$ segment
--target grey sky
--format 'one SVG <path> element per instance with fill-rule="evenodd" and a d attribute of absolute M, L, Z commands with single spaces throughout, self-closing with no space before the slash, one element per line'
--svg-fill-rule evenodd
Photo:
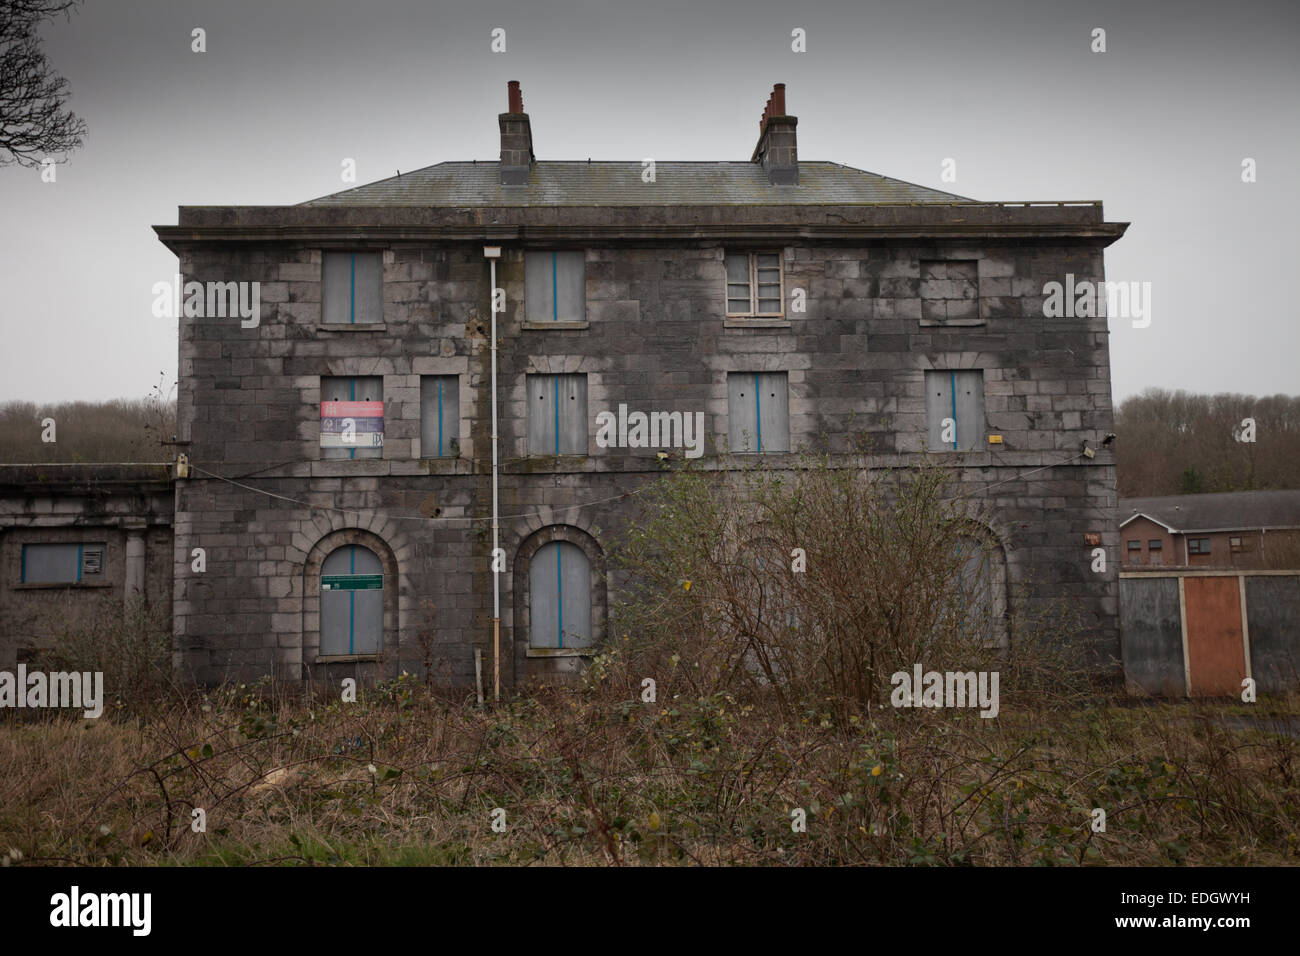
<path fill-rule="evenodd" d="M 1263 394 L 1298 392 L 1299 319 L 1286 285 L 1296 260 L 1300 10 L 1292 1 L 1161 4 L 1133 2 L 808 2 L 669 0 L 617 3 L 542 0 L 437 4 L 408 0 L 240 0 L 186 3 L 89 1 L 79 14 L 44 29 L 46 53 L 73 87 L 72 107 L 90 126 L 86 143 L 47 185 L 35 169 L 0 168 L 0 327 L 5 332 L 0 398 L 51 401 L 144 396 L 164 371 L 169 385 L 176 373 L 175 321 L 153 318 L 151 285 L 174 275 L 177 260 L 156 240 L 150 226 L 175 222 L 178 204 L 291 204 L 343 189 L 339 163 L 353 156 L 360 184 L 448 159 L 494 159 L 507 79 L 520 79 L 539 159 L 749 159 L 770 86 L 785 81 L 803 159 L 834 161 L 987 201 L 1104 199 L 1107 220 L 1134 223 L 1107 254 L 1107 278 L 1152 283 L 1153 321 L 1145 330 L 1111 319 L 1115 400 L 1150 386 Z M 1089 52 L 1092 28 L 1107 29 L 1107 53 Z M 1241 183 L 1242 158 L 1258 161 L 1258 183 Z M 507 30 L 507 53 L 488 50 L 493 27 Z M 190 52 L 192 28 L 206 29 L 208 53 Z M 790 52 L 790 32 L 806 29 L 808 53 Z M 957 160 L 957 182 L 940 182 L 940 163 Z"/>

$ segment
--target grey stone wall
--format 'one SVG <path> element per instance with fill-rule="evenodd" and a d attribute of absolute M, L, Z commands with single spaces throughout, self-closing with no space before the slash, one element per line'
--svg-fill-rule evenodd
<path fill-rule="evenodd" d="M 1286 693 L 1300 685 L 1300 642 L 1296 639 L 1300 631 L 1300 575 L 1252 576 L 1246 578 L 1245 595 L 1247 604 L 1251 670 L 1261 693 Z"/>
<path fill-rule="evenodd" d="M 594 418 L 602 410 L 704 411 L 709 444 L 702 467 L 733 467 L 715 455 L 728 434 L 727 372 L 788 372 L 791 442 L 848 455 L 858 440 L 870 442 L 870 467 L 902 467 L 925 452 L 925 369 L 982 369 L 988 430 L 1004 441 L 970 453 L 936 452 L 930 456 L 960 466 L 961 489 L 991 504 L 1011 586 L 1027 598 L 1012 614 L 1061 598 L 1080 612 L 1085 627 L 1074 640 L 1118 658 L 1114 466 L 1110 451 L 1062 464 L 1112 428 L 1106 318 L 1044 318 L 1044 282 L 1103 278 L 1102 242 L 1041 238 L 1029 241 L 929 240 L 568 242 L 586 249 L 587 328 L 556 330 L 523 328 L 523 252 L 530 242 L 507 244 L 498 268 L 508 307 L 500 317 L 501 546 L 510 561 L 502 577 L 502 682 L 572 670 L 575 661 L 529 657 L 515 602 L 518 551 L 532 535 L 562 525 L 562 536 L 607 555 L 628 515 L 625 501 L 573 508 L 639 487 L 660 472 L 654 449 L 597 448 Z M 390 237 L 348 246 L 384 248 L 384 324 L 346 332 L 320 330 L 320 243 L 195 243 L 181 254 L 186 280 L 261 281 L 261 325 L 245 330 L 236 319 L 181 318 L 179 416 L 198 473 L 178 486 L 174 552 L 176 655 L 182 674 L 204 681 L 269 673 L 323 680 L 419 669 L 424 599 L 438 605 L 432 629 L 437 671 L 456 684 L 473 681 L 473 648 L 482 648 L 490 687 L 492 588 L 490 537 L 489 281 L 481 242 L 399 240 Z M 312 568 L 325 544 L 361 532 L 392 567 L 383 661 L 317 666 L 312 655 L 319 622 Z M 321 461 L 318 446 L 320 376 L 383 376 L 386 411 L 383 459 Z M 588 376 L 589 455 L 527 458 L 525 375 L 561 372 Z M 726 321 L 723 253 L 732 249 L 779 250 L 785 269 L 786 322 Z M 460 378 L 461 458 L 420 460 L 419 376 L 456 373 Z M 977 322 L 947 327 L 922 319 L 921 262 L 977 262 Z M 1109 558 L 1107 571 L 1094 574 L 1086 533 L 1099 532 Z M 789 311 L 795 288 L 807 294 L 807 312 Z M 190 570 L 195 547 L 206 549 L 206 571 Z"/>

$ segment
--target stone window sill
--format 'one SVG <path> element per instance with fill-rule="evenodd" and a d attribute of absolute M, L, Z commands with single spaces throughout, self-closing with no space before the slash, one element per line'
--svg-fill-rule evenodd
<path fill-rule="evenodd" d="M 321 655 L 316 658 L 316 662 L 325 664 L 340 663 L 367 662 L 378 662 L 381 655 L 373 654 L 371 655 Z"/>
<path fill-rule="evenodd" d="M 526 656 L 530 658 L 559 658 L 582 657 L 593 657 L 598 652 L 593 648 L 541 648 L 527 647 Z"/>
<path fill-rule="evenodd" d="M 318 323 L 316 327 L 318 331 L 351 333 L 362 332 L 384 332 L 387 327 L 386 323 Z"/>
<path fill-rule="evenodd" d="M 966 327 L 983 326 L 987 324 L 986 319 L 963 319 L 941 320 L 934 320 L 920 319 L 919 324 L 923 327 Z"/>
<path fill-rule="evenodd" d="M 581 330 L 589 329 L 590 324 L 587 320 L 581 321 L 556 321 L 534 322 L 526 321 L 521 325 L 524 330 L 538 331 Z"/>
<path fill-rule="evenodd" d="M 771 317 L 765 318 L 733 316 L 726 316 L 724 323 L 724 328 L 791 328 L 791 323 L 786 317 Z"/>

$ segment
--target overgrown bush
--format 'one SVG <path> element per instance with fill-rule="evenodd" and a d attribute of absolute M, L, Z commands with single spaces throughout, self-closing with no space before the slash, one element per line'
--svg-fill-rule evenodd
<path fill-rule="evenodd" d="M 53 671 L 102 672 L 106 707 L 112 706 L 133 713 L 144 713 L 166 704 L 172 688 L 172 644 L 170 607 L 137 599 L 126 601 L 115 599 L 71 607 L 57 628 L 53 642 L 36 652 L 32 668 Z"/>
<path fill-rule="evenodd" d="M 823 708 L 831 701 L 840 719 L 885 705 L 891 693 L 891 675 L 921 665 L 927 671 L 991 671 L 1012 655 L 1023 683 L 1068 671 L 1057 652 L 1066 646 L 1070 623 L 1065 612 L 1038 611 L 1031 629 L 1008 617 L 1004 559 L 999 546 L 987 533 L 982 505 L 954 494 L 945 471 L 928 465 L 882 475 L 834 467 L 827 458 L 807 455 L 795 469 L 776 470 L 761 462 L 741 473 L 682 471 L 667 475 L 641 497 L 641 511 L 614 560 L 628 581 L 627 598 L 616 610 L 613 622 L 643 666 L 662 672 L 682 661 L 693 695 L 761 691 L 771 695 L 788 714 L 811 705 Z"/>

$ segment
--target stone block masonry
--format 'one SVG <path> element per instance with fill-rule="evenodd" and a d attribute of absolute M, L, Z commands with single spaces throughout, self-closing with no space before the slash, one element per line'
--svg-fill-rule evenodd
<path fill-rule="evenodd" d="M 869 443 L 871 468 L 900 467 L 922 454 L 958 466 L 963 488 L 997 503 L 991 533 L 1005 556 L 1008 588 L 1033 605 L 1064 597 L 1081 613 L 1080 645 L 1105 658 L 1118 652 L 1116 575 L 1092 573 L 1084 534 L 1098 531 L 1113 555 L 1114 460 L 1105 448 L 1093 460 L 1075 457 L 1085 441 L 1096 449 L 1111 426 L 1106 319 L 1045 320 L 1034 302 L 1067 260 L 1078 275 L 1103 276 L 1101 243 L 1088 238 L 995 241 L 794 239 L 788 223 L 771 223 L 771 239 L 737 243 L 690 228 L 671 242 L 592 239 L 591 229 L 612 236 L 629 211 L 576 210 L 566 245 L 585 249 L 586 329 L 524 328 L 524 257 L 536 242 L 507 243 L 498 267 L 507 307 L 498 319 L 502 515 L 501 539 L 509 564 L 502 578 L 502 685 L 572 672 L 582 657 L 541 653 L 529 643 L 528 569 L 546 544 L 565 541 L 589 556 L 594 626 L 602 626 L 617 583 L 596 577 L 627 518 L 625 501 L 575 508 L 637 489 L 660 473 L 653 449 L 601 447 L 594 441 L 598 411 L 631 408 L 705 413 L 705 467 L 736 467 L 718 454 L 729 433 L 728 373 L 777 372 L 786 376 L 790 446 L 824 447 L 847 462 L 858 442 Z M 318 329 L 322 240 L 278 241 L 269 252 L 226 241 L 175 242 L 187 278 L 263 278 L 286 285 L 264 299 L 261 326 L 181 319 L 180 424 L 198 472 L 176 487 L 175 644 L 177 670 L 193 680 L 247 679 L 268 673 L 308 681 L 386 677 L 420 669 L 430 643 L 437 674 L 456 685 L 473 682 L 475 647 L 490 661 L 492 581 L 486 520 L 490 515 L 489 289 L 481 242 L 436 237 L 441 225 L 425 224 L 428 239 L 397 239 L 380 223 L 371 223 L 383 262 L 384 322 L 376 328 L 331 332 Z M 330 552 L 356 544 L 376 553 L 385 572 L 380 655 L 322 661 L 320 567 Z M 318 446 L 321 378 L 382 379 L 385 442 L 380 459 L 322 460 Z M 927 450 L 926 371 L 970 370 L 982 373 L 986 419 L 977 431 L 1003 439 L 965 452 Z M 529 375 L 585 375 L 587 455 L 529 455 Z M 787 299 L 784 318 L 767 326 L 735 327 L 726 317 L 725 255 L 755 246 L 779 251 Z M 420 459 L 422 375 L 456 375 L 458 456 Z M 927 318 L 921 302 L 922 270 L 957 261 L 943 296 L 985 288 L 958 326 Z M 182 225 L 201 233 L 209 213 L 183 211 Z M 788 296 L 795 288 L 806 292 L 806 312 L 791 311 Z M 206 571 L 190 571 L 194 548 L 206 549 Z"/>

